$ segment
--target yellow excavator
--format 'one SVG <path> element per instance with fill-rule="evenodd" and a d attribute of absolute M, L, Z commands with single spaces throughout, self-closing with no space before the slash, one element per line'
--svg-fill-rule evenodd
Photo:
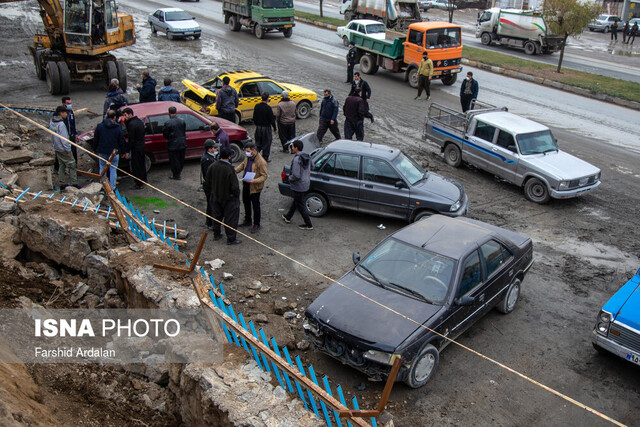
<path fill-rule="evenodd" d="M 118 79 L 122 90 L 126 90 L 127 80 L 125 64 L 108 52 L 112 50 L 134 44 L 136 40 L 134 24 L 132 16 L 118 13 L 117 0 L 38 0 L 45 33 L 35 34 L 33 46 L 29 46 L 38 78 L 47 81 L 49 92 L 53 95 L 69 93 L 71 81 L 91 82 L 100 80 L 106 84 L 113 79 Z"/>

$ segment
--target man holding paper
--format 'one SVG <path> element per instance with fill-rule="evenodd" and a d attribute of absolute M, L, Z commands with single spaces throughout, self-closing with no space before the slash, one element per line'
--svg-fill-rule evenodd
<path fill-rule="evenodd" d="M 235 168 L 236 173 L 244 172 L 242 176 L 243 189 L 242 190 L 242 198 L 245 214 L 244 222 L 239 226 L 252 226 L 251 231 L 253 233 L 257 232 L 260 228 L 261 211 L 260 204 L 260 195 L 268 176 L 267 169 L 267 163 L 264 159 L 258 152 L 255 144 L 248 142 L 245 146 L 245 157 L 242 164 Z M 252 211 L 253 213 L 253 223 L 252 220 Z"/>

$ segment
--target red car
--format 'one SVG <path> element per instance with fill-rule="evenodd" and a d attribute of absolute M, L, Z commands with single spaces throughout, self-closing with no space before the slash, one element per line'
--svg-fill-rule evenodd
<path fill-rule="evenodd" d="M 200 158 L 204 151 L 204 143 L 206 139 L 212 138 L 212 134 L 209 129 L 212 120 L 199 114 L 182 104 L 169 101 L 154 102 L 131 105 L 127 106 L 132 109 L 135 115 L 145 123 L 145 152 L 147 170 L 155 163 L 164 163 L 169 161 L 168 157 L 167 142 L 162 133 L 164 123 L 169 119 L 168 108 L 174 106 L 177 111 L 177 116 L 183 119 L 186 123 L 187 147 L 185 158 L 190 159 Z M 233 162 L 240 161 L 243 157 L 243 144 L 253 141 L 248 135 L 246 129 L 227 120 L 220 118 L 213 118 L 229 136 L 231 147 L 234 152 Z M 93 138 L 94 130 L 80 134 L 80 140 L 90 143 Z"/>

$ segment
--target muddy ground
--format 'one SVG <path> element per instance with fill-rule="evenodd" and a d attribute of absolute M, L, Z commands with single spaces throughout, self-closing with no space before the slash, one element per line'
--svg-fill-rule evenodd
<path fill-rule="evenodd" d="M 423 110 L 417 110 L 390 90 L 388 98 L 372 107 L 377 121 L 366 125 L 366 139 L 400 146 L 428 169 L 463 182 L 470 199 L 470 217 L 518 231 L 533 238 L 536 261 L 524 282 L 520 303 L 512 315 L 489 314 L 460 338 L 460 342 L 624 423 L 639 425 L 640 368 L 618 358 L 600 356 L 591 348 L 591 334 L 598 309 L 637 269 L 640 250 L 636 232 L 640 223 L 637 212 L 639 194 L 638 155 L 606 145 L 603 141 L 581 138 L 560 129 L 553 129 L 565 150 L 601 167 L 604 182 L 596 192 L 574 200 L 554 201 L 544 207 L 526 201 L 520 189 L 497 180 L 489 174 L 467 167 L 452 169 L 445 164 L 434 146 L 419 140 Z M 299 216 L 288 226 L 279 217 L 291 201 L 279 195 L 277 185 L 281 169 L 292 157 L 279 151 L 276 138 L 267 184 L 262 194 L 263 215 L 262 230 L 243 238 L 243 244 L 230 247 L 209 237 L 201 259 L 225 259 L 223 270 L 236 276 L 226 287 L 237 311 L 252 319 L 260 313 L 269 316 L 265 331 L 292 347 L 304 337 L 299 318 L 288 321 L 272 313 L 274 301 L 286 298 L 299 313 L 329 284 L 323 278 L 250 240 L 255 239 L 335 279 L 352 267 L 351 252 L 367 253 L 380 239 L 406 225 L 402 222 L 330 209 L 326 217 L 314 219 L 314 231 L 298 230 Z M 418 391 L 397 383 L 388 408 L 398 425 L 518 425 L 529 424 L 560 425 L 605 425 L 604 421 L 557 397 L 452 344 L 443 353 L 434 380 Z M 140 71 L 147 66 L 159 81 L 165 76 L 203 81 L 221 70 L 251 68 L 285 81 L 298 83 L 319 92 L 331 84 L 341 101 L 346 94 L 343 73 L 323 70 L 318 60 L 298 54 L 299 68 L 282 66 L 282 61 L 262 50 L 248 34 L 239 34 L 240 52 L 218 36 L 196 41 L 168 41 L 162 36 L 150 35 L 143 13 L 133 9 L 139 43 L 117 54 L 128 62 L 130 81 L 136 83 Z M 0 17 L 0 37 L 8 42 L 0 45 L 0 54 L 11 66 L 3 65 L 0 99 L 5 102 L 56 105 L 57 99 L 47 94 L 45 83 L 36 79 L 26 47 L 38 23 L 30 13 L 26 19 Z M 173 222 L 191 232 L 188 249 L 193 251 L 199 235 L 206 230 L 202 216 L 149 189 L 134 191 L 132 181 L 123 178 L 118 188 L 148 216 Z M 383 384 L 368 382 L 366 377 L 316 352 L 294 350 L 321 375 L 326 374 L 349 394 L 358 396 L 361 408 L 375 407 Z M 169 165 L 153 166 L 148 181 L 190 204 L 204 209 L 204 193 L 198 191 L 199 163 L 187 161 L 182 182 L 169 181 Z M 104 91 L 95 85 L 73 85 L 73 108 L 102 109 Z M 298 135 L 317 129 L 317 109 L 309 119 L 296 122 Z M 272 288 L 251 298 L 245 290 L 255 279 Z M 457 106 L 457 99 L 439 92 L 435 82 L 434 99 L 449 106 Z M 78 128 L 88 130 L 98 122 L 94 116 L 79 115 Z M 11 125 L 17 120 L 7 113 L 0 114 L 0 124 Z M 45 375 L 34 375 L 41 387 L 50 382 Z M 38 135 L 45 147 L 49 139 L 42 132 Z M 274 46 L 274 37 L 261 46 Z M 89 410 L 88 419 L 101 417 Z M 137 101 L 137 94 L 130 90 L 128 96 Z M 254 126 L 244 123 L 252 136 Z M 35 115 L 42 124 L 49 118 Z M 25 8 L 33 7 L 36 2 L 27 2 Z M 376 228 L 382 222 L 387 230 Z"/>

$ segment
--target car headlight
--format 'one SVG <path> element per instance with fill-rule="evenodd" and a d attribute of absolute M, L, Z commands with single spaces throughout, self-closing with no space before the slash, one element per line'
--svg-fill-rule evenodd
<path fill-rule="evenodd" d="M 569 187 L 569 182 L 567 181 L 561 181 L 558 186 L 558 189 L 561 190 L 567 190 Z"/>
<path fill-rule="evenodd" d="M 601 172 L 598 172 L 596 175 L 596 181 L 599 181 L 601 177 Z"/>
<path fill-rule="evenodd" d="M 457 202 L 452 205 L 451 206 L 449 210 L 452 212 L 456 211 L 461 207 L 462 201 L 463 200 L 458 200 Z"/>
<path fill-rule="evenodd" d="M 363 353 L 363 357 L 369 360 L 379 363 L 391 366 L 392 362 L 391 362 L 393 354 L 380 351 L 373 350 L 369 350 Z"/>
<path fill-rule="evenodd" d="M 596 327 L 597 333 L 604 336 L 607 336 L 610 326 L 612 319 L 612 315 L 604 310 L 601 310 L 598 316 L 598 321 Z"/>

